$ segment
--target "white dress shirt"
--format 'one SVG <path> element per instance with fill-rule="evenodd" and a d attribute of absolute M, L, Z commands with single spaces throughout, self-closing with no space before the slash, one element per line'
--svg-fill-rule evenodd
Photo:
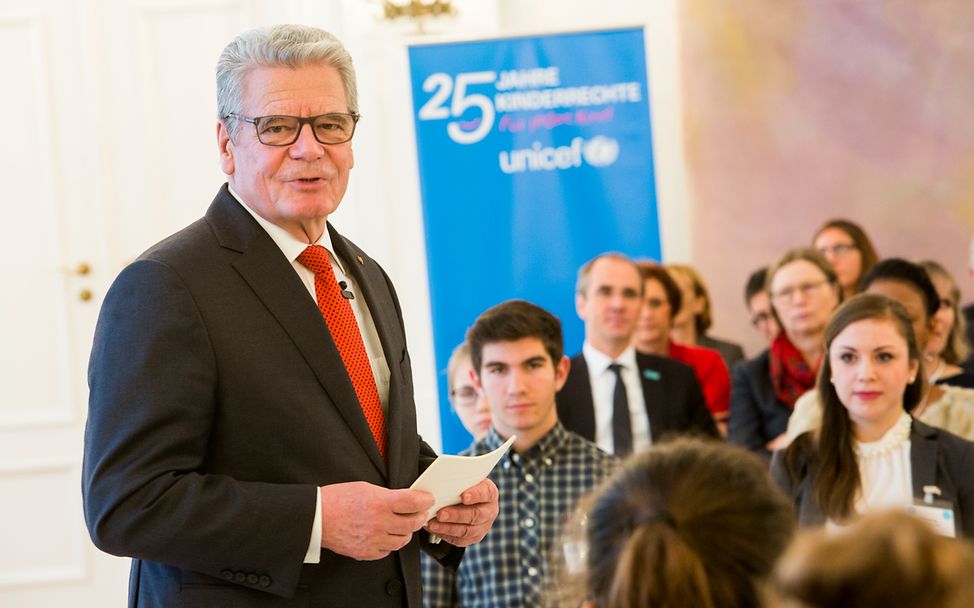
<path fill-rule="evenodd" d="M 313 302 L 317 305 L 314 277 L 315 273 L 296 260 L 310 244 L 319 244 L 328 250 L 330 262 L 337 282 L 345 281 L 347 289 L 356 296 L 349 301 L 359 327 L 375 380 L 384 413 L 388 414 L 390 374 L 375 324 L 361 291 L 352 277 L 345 272 L 341 261 L 336 255 L 327 227 L 316 243 L 306 243 L 298 239 L 279 226 L 270 222 L 256 213 L 232 188 L 228 187 L 230 193 L 254 218 L 280 249 L 306 287 Z M 319 563 L 322 533 L 321 514 L 321 491 L 319 487 L 311 538 L 304 563 Z"/>
<path fill-rule="evenodd" d="M 651 446 L 650 426 L 639 373 L 634 346 L 630 346 L 614 360 L 594 347 L 587 340 L 583 345 L 582 353 L 587 365 L 595 413 L 595 443 L 604 451 L 614 454 L 613 425 L 613 398 L 616 381 L 616 374 L 608 367 L 615 362 L 621 366 L 620 373 L 625 384 L 630 414 L 634 454 Z"/>

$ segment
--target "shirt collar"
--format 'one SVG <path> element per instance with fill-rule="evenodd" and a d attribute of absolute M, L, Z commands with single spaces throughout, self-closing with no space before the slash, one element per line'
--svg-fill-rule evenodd
<path fill-rule="evenodd" d="M 228 184 L 228 189 L 230 193 L 267 233 L 283 253 L 290 263 L 294 263 L 298 257 L 309 245 L 293 236 L 283 228 L 269 221 L 256 213 L 250 205 L 245 202 L 237 192 Z M 338 264 L 344 273 L 340 260 L 334 250 L 329 230 L 326 228 L 321 236 L 315 244 L 325 247 L 329 252 L 331 256 Z"/>
<path fill-rule="evenodd" d="M 529 462 L 544 458 L 553 458 L 568 438 L 568 432 L 559 420 L 555 426 L 527 451 L 518 455 L 521 462 Z M 488 451 L 492 451 L 500 447 L 506 441 L 492 425 L 483 441 Z M 501 460 L 509 460 L 515 462 L 512 458 L 515 453 L 513 448 L 508 450 Z"/>
<path fill-rule="evenodd" d="M 591 370 L 597 373 L 601 373 L 608 369 L 609 365 L 613 363 L 617 363 L 634 372 L 637 368 L 636 361 L 636 353 L 634 345 L 628 346 L 617 358 L 613 359 L 597 349 L 586 340 L 583 345 L 583 355 L 587 364 Z"/>

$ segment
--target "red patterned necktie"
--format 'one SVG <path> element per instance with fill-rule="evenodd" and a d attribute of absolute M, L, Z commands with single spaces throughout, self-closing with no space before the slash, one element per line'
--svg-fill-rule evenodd
<path fill-rule="evenodd" d="M 386 429 L 382 406 L 368 356 L 349 300 L 342 296 L 330 262 L 328 250 L 321 245 L 310 245 L 298 256 L 297 261 L 314 272 L 317 303 L 344 363 L 365 416 L 381 454 L 385 459 L 386 447 Z"/>

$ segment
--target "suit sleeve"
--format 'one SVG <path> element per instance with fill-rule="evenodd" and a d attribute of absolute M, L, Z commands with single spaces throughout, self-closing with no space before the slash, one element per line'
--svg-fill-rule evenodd
<path fill-rule="evenodd" d="M 731 389 L 730 402 L 730 412 L 728 438 L 730 442 L 741 445 L 765 456 L 770 455 L 765 446 L 767 441 L 764 437 L 762 430 L 761 416 L 756 398 L 751 385 L 751 371 L 753 367 L 748 361 L 734 367 Z"/>
<path fill-rule="evenodd" d="M 109 553 L 164 563 L 228 579 L 237 571 L 260 575 L 244 583 L 277 595 L 292 595 L 302 567 L 315 510 L 316 486 L 309 484 L 276 484 L 241 480 L 207 472 L 207 445 L 216 429 L 217 362 L 203 320 L 188 289 L 172 269 L 159 262 L 141 259 L 125 269 L 107 294 L 97 326 L 89 367 L 90 394 L 82 482 L 85 519 L 95 545 Z"/>
<path fill-rule="evenodd" d="M 968 441 L 961 438 L 952 436 L 952 445 L 947 446 L 943 453 L 950 458 L 952 471 L 957 490 L 957 508 L 959 512 L 961 527 L 958 535 L 974 541 L 974 479 L 971 475 L 971 471 L 974 471 L 974 443 Z"/>

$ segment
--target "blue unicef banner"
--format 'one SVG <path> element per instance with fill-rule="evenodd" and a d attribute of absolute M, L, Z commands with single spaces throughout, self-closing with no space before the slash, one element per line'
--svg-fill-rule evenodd
<path fill-rule="evenodd" d="M 566 355 L 580 351 L 584 331 L 574 309 L 574 284 L 578 266 L 603 251 L 620 251 L 635 257 L 661 258 L 644 45 L 642 28 L 412 46 L 409 50 L 437 368 L 445 371 L 448 356 L 481 311 L 511 297 L 527 299 L 553 312 L 563 321 Z M 471 439 L 449 407 L 445 373 L 440 376 L 440 401 L 444 452 L 454 453 L 468 446 Z"/>

